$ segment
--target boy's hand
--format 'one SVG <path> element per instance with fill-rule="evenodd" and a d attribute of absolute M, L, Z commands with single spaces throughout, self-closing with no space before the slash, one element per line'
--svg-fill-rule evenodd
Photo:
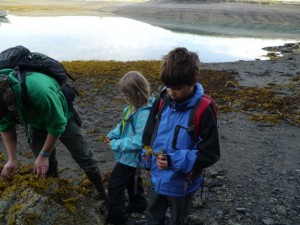
<path fill-rule="evenodd" d="M 162 170 L 162 169 L 166 169 L 168 168 L 168 164 L 167 155 L 158 155 L 156 158 L 156 163 L 157 161 L 158 168 Z"/>

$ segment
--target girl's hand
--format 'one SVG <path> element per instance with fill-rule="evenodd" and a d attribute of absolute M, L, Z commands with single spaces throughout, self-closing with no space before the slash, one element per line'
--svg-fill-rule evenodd
<path fill-rule="evenodd" d="M 106 145 L 106 149 L 111 150 L 110 144 L 111 140 L 107 137 L 105 137 L 104 142 Z"/>
<path fill-rule="evenodd" d="M 150 178 L 151 176 L 151 171 L 148 171 L 148 169 L 145 173 L 146 178 Z"/>
<path fill-rule="evenodd" d="M 104 142 L 106 144 L 110 144 L 110 139 L 107 137 L 105 137 Z"/>

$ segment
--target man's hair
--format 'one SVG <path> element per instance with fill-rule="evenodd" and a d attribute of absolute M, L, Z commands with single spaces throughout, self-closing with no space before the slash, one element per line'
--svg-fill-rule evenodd
<path fill-rule="evenodd" d="M 163 62 L 161 68 L 161 79 L 165 86 L 169 86 L 188 85 L 190 86 L 194 84 L 197 79 L 197 77 L 200 73 L 200 61 L 198 55 L 194 52 L 189 51 L 185 48 L 179 47 L 171 51 L 165 56 L 163 58 Z"/>
<path fill-rule="evenodd" d="M 8 77 L 6 76 L 0 76 L 0 118 L 7 115 L 8 114 L 15 111 L 15 105 L 14 96 L 10 86 L 10 81 Z"/>
<path fill-rule="evenodd" d="M 140 72 L 136 71 L 130 71 L 121 78 L 119 82 L 119 86 L 120 90 L 124 96 L 128 99 L 129 103 L 133 105 L 136 109 L 144 105 L 147 105 L 149 102 L 150 91 L 150 87 L 149 83 L 146 79 Z"/>

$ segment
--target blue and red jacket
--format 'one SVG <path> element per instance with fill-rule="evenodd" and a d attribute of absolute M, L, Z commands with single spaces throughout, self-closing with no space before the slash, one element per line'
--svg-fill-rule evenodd
<path fill-rule="evenodd" d="M 150 146 L 155 154 L 161 152 L 168 156 L 169 166 L 166 170 L 160 170 L 157 166 L 155 155 L 146 156 L 147 152 L 144 148 L 142 154 L 142 161 L 145 167 L 151 171 L 151 178 L 154 191 L 164 195 L 176 197 L 182 197 L 193 194 L 200 188 L 202 180 L 201 170 L 215 163 L 220 158 L 220 152 L 218 134 L 218 129 L 213 112 L 208 106 L 204 112 L 200 124 L 198 141 L 196 142 L 187 131 L 189 116 L 191 110 L 204 93 L 202 86 L 197 82 L 192 96 L 184 100 L 179 101 L 169 100 L 160 115 L 159 120 L 157 116 L 159 97 L 155 102 L 152 107 L 143 135 L 143 142 L 145 146 Z M 194 173 L 193 179 L 186 179 L 190 173 Z M 165 95 L 166 89 L 160 95 Z"/>

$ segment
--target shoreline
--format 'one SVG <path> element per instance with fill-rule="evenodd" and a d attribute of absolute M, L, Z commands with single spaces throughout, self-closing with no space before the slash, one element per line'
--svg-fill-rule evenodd
<path fill-rule="evenodd" d="M 116 9 L 115 13 L 124 16 L 141 21 L 170 30 L 182 32 L 190 32 L 200 34 L 234 36 L 256 37 L 267 38 L 282 38 L 299 40 L 300 36 L 300 28 L 299 24 L 300 18 L 300 5 L 287 5 L 283 4 L 265 5 L 250 3 L 229 2 L 211 3 L 168 3 L 146 2 L 138 4 L 125 6 Z"/>
<path fill-rule="evenodd" d="M 299 24 L 300 18 L 300 4 L 284 4 L 280 3 L 268 4 L 251 3 L 229 2 L 205 3 L 173 3 L 167 3 L 151 1 L 143 2 L 124 2 L 116 1 L 112 2 L 106 1 L 56 1 L 48 0 L 41 2 L 34 0 L 29 1 L 19 0 L 5 0 L 0 3 L 0 8 L 10 11 L 10 14 L 21 16 L 99 16 L 104 17 L 108 16 L 117 17 L 124 17 L 133 19 L 170 30 L 178 32 L 186 32 L 198 34 L 234 37 L 235 36 L 269 38 L 275 38 L 294 39 L 300 41 L 300 28 Z"/>
<path fill-rule="evenodd" d="M 117 1 L 113 2 L 101 1 L 58 1 L 48 0 L 41 2 L 37 0 L 26 1 L 22 0 L 5 0 L 0 3 L 0 9 L 13 9 L 10 14 L 22 16 L 72 16 L 76 15 L 81 16 L 121 16 L 143 21 L 155 26 L 159 26 L 171 30 L 190 31 L 203 33 L 204 32 L 229 36 L 233 34 L 238 30 L 238 34 L 242 36 L 243 32 L 254 32 L 247 24 L 250 22 L 261 23 L 259 28 L 262 38 L 273 37 L 279 38 L 294 35 L 299 47 L 300 39 L 300 26 L 298 22 L 300 19 L 300 4 L 276 4 L 268 5 L 264 4 L 232 2 L 206 3 L 164 3 L 152 1 L 136 3 L 137 2 L 123 2 Z M 274 73 L 278 80 L 274 83 L 286 81 L 287 79 L 279 76 L 289 70 L 290 64 L 296 65 L 295 69 L 291 72 L 295 77 L 300 69 L 300 48 L 293 50 L 274 60 L 256 60 L 212 63 L 203 63 L 203 67 L 219 70 L 234 70 L 240 73 L 242 83 L 251 86 L 270 82 L 272 79 L 256 75 L 266 73 Z M 280 33 L 281 26 L 275 24 L 284 24 L 285 27 L 289 24 L 296 25 L 298 29 L 293 30 L 289 27 L 289 33 Z M 204 26 L 198 26 L 199 18 L 204 21 L 211 21 Z M 272 25 L 277 32 L 271 32 L 265 29 L 268 25 Z M 231 26 L 223 27 L 226 22 L 231 23 L 235 21 Z M 272 65 L 277 65 L 276 69 L 272 69 Z M 280 51 L 280 48 L 275 48 L 275 52 Z M 264 32 L 260 31 L 263 27 Z M 251 76 L 248 74 L 257 74 Z"/>

